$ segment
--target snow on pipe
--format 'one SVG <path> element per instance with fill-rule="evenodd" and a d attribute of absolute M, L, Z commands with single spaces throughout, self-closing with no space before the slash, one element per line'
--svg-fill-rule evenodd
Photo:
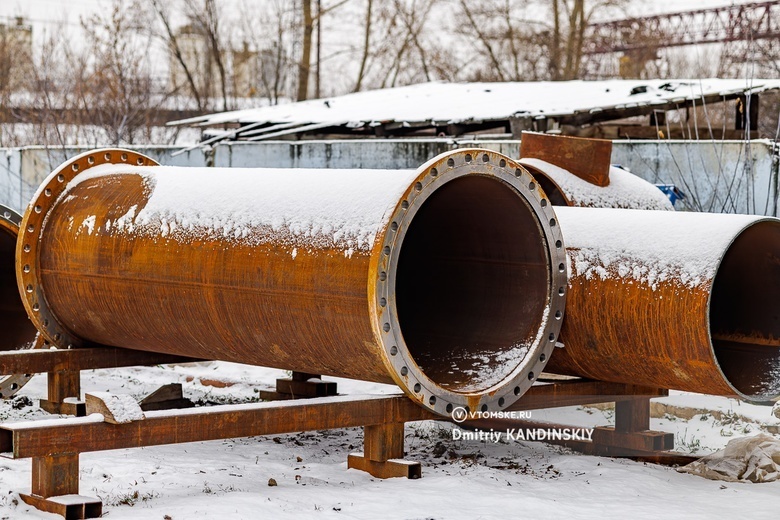
<path fill-rule="evenodd" d="M 10 208 L 0 205 L 0 329 L 3 333 L 0 350 L 15 350 L 33 348 L 37 347 L 35 327 L 28 318 L 22 301 L 17 290 L 15 260 L 16 243 L 19 232 L 19 226 L 22 216 Z M 32 374 L 8 374 L 0 376 L 0 398 L 9 398 L 16 394 L 31 378 Z"/>
<path fill-rule="evenodd" d="M 565 253 L 554 211 L 530 174 L 510 159 L 491 151 L 472 149 L 442 154 L 414 171 L 203 168 L 166 167 L 128 150 L 100 150 L 83 154 L 63 164 L 42 184 L 25 213 L 16 255 L 19 286 L 30 319 L 55 346 L 106 345 L 261 365 L 400 385 L 412 399 L 442 415 L 459 406 L 493 411 L 509 406 L 527 390 L 544 367 L 557 341 L 565 300 Z"/>
<path fill-rule="evenodd" d="M 579 138 L 530 132 L 523 132 L 519 162 L 535 177 L 553 204 L 557 206 L 599 207 L 672 211 L 674 207 L 666 196 L 656 186 L 621 168 L 611 166 L 612 142 L 607 140 Z"/>
<path fill-rule="evenodd" d="M 780 219 L 740 215 L 556 207 L 569 258 L 569 274 L 566 317 L 561 333 L 562 349 L 556 349 L 546 371 L 617 382 L 720 395 L 736 396 L 754 402 L 773 400 L 780 395 Z"/>

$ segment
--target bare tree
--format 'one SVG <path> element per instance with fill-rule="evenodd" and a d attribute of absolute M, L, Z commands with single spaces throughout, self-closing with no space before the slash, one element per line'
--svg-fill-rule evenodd
<path fill-rule="evenodd" d="M 200 89 L 195 81 L 195 77 L 196 71 L 192 70 L 190 63 L 186 60 L 177 35 L 173 27 L 170 14 L 165 4 L 157 0 L 149 0 L 163 27 L 163 31 L 159 36 L 165 41 L 174 60 L 184 73 L 189 92 L 196 103 L 198 111 L 202 112 L 206 110 L 207 99 L 204 99 L 201 95 Z"/>
<path fill-rule="evenodd" d="M 627 4 L 629 0 L 535 0 L 531 1 L 509 0 L 486 0 L 478 2 L 458 0 L 459 34 L 472 45 L 481 64 L 472 68 L 469 78 L 490 81 L 514 81 L 547 79 L 558 80 L 581 78 L 583 65 L 583 50 L 587 26 L 593 17 Z"/>
<path fill-rule="evenodd" d="M 298 66 L 298 86 L 296 100 L 301 101 L 308 99 L 308 90 L 311 68 L 312 35 L 315 21 L 318 25 L 318 40 L 321 36 L 321 27 L 322 17 L 333 12 L 333 11 L 350 1 L 348 0 L 338 0 L 328 6 L 320 8 L 316 14 L 312 14 L 311 0 L 301 0 L 302 27 L 301 50 L 301 57 Z M 318 56 L 318 67 L 317 74 L 320 75 L 320 61 Z"/>
<path fill-rule="evenodd" d="M 77 66 L 73 69 L 82 75 L 74 86 L 79 96 L 81 119 L 103 128 L 110 144 L 134 143 L 140 130 L 149 127 L 154 114 L 165 97 L 157 95 L 151 67 L 151 60 L 146 59 L 147 50 L 151 45 L 152 35 L 146 28 L 149 24 L 138 12 L 143 12 L 137 2 L 114 0 L 109 14 L 99 13 L 81 21 L 86 40 L 81 56 L 76 56 Z"/>
<path fill-rule="evenodd" d="M 298 68 L 298 81 L 297 100 L 302 101 L 308 99 L 308 85 L 309 81 L 311 56 L 312 38 L 314 18 L 312 14 L 311 5 L 311 0 L 301 0 L 302 4 L 302 31 L 301 57 Z"/>
<path fill-rule="evenodd" d="M 372 25 L 372 14 L 373 0 L 367 0 L 364 28 L 364 36 L 359 69 L 356 83 L 353 91 L 356 92 L 360 90 L 365 76 L 367 63 L 370 53 L 370 49 Z"/>
<path fill-rule="evenodd" d="M 366 0 L 365 16 L 361 16 L 362 43 L 354 48 L 353 56 L 357 57 L 357 76 L 352 90 L 393 86 L 437 79 L 453 79 L 459 66 L 453 58 L 452 51 L 438 36 L 435 31 L 428 30 L 437 19 L 433 14 L 437 8 L 446 8 L 444 0 L 393 0 L 389 2 L 372 2 Z"/>
<path fill-rule="evenodd" d="M 297 7 L 285 0 L 265 0 L 263 9 L 254 8 L 245 2 L 239 7 L 240 37 L 253 49 L 257 52 L 257 76 L 252 78 L 257 84 L 257 94 L 268 99 L 271 104 L 278 104 L 282 99 L 293 97 L 293 88 L 289 85 L 297 75 L 298 62 L 295 58 L 295 44 L 298 34 Z M 265 27 L 266 31 L 258 31 L 256 27 Z"/>
<path fill-rule="evenodd" d="M 229 105 L 227 68 L 225 61 L 225 47 L 220 30 L 220 16 L 214 0 L 193 0 L 185 0 L 185 8 L 189 18 L 194 24 L 198 32 L 205 38 L 208 48 L 208 55 L 206 61 L 206 67 L 204 72 L 207 78 L 205 88 L 209 97 L 217 91 L 212 77 L 212 62 L 216 68 L 218 76 L 218 86 L 222 101 L 222 109 L 226 111 L 230 108 Z"/>

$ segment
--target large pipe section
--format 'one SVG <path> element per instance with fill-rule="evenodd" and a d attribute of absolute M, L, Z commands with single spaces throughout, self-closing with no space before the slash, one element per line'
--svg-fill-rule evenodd
<path fill-rule="evenodd" d="M 780 397 L 780 220 L 757 216 L 562 207 L 555 208 L 567 246 L 569 275 L 566 317 L 560 337 L 565 347 L 556 350 L 546 370 L 608 381 L 638 384 L 710 394 L 736 396 L 751 401 L 766 401 Z"/>
<path fill-rule="evenodd" d="M 625 170 L 611 165 L 612 142 L 607 140 L 579 138 L 530 132 L 523 132 L 521 136 L 520 162 L 537 180 L 553 204 L 557 206 L 597 207 L 670 211 L 674 209 L 668 198 L 656 186 Z"/>
<path fill-rule="evenodd" d="M 621 168 L 613 166 L 609 167 L 609 185 L 603 187 L 589 183 L 567 170 L 554 164 L 534 158 L 520 158 L 519 163 L 533 175 L 548 195 L 553 205 L 562 206 L 673 211 L 674 207 L 665 194 L 654 185 Z"/>
<path fill-rule="evenodd" d="M 532 177 L 512 160 L 494 152 L 472 149 L 442 154 L 415 171 L 180 168 L 157 166 L 151 159 L 125 149 L 88 152 L 61 165 L 42 185 L 25 213 L 17 254 L 19 287 L 30 318 L 48 340 L 58 347 L 105 345 L 245 363 L 380 382 L 395 382 L 419 403 L 442 415 L 459 406 L 492 411 L 507 407 L 526 391 L 545 365 L 558 338 L 565 298 L 565 252 L 553 209 Z"/>
<path fill-rule="evenodd" d="M 0 205 L 0 328 L 2 335 L 0 342 L 0 350 L 16 350 L 36 348 L 36 328 L 28 317 L 22 299 L 19 295 L 16 279 L 15 254 L 17 239 L 22 216 L 11 208 Z M 8 398 L 14 395 L 31 378 L 31 374 L 8 374 L 0 376 L 0 398 Z"/>

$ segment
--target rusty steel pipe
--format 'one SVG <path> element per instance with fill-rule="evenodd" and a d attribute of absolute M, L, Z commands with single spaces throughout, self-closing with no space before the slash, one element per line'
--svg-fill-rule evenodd
<path fill-rule="evenodd" d="M 673 206 L 668 199 L 656 186 L 625 170 L 611 166 L 612 142 L 608 140 L 585 138 L 528 132 L 521 132 L 520 163 L 536 178 L 554 205 L 561 206 L 621 208 L 626 209 L 672 210 Z"/>
<path fill-rule="evenodd" d="M 569 256 L 567 314 L 560 337 L 564 347 L 556 350 L 546 371 L 604 380 L 711 394 L 735 396 L 754 402 L 776 399 L 780 394 L 780 220 L 756 216 L 584 208 L 556 208 Z"/>
<path fill-rule="evenodd" d="M 600 186 L 589 183 L 563 168 L 536 158 L 522 158 L 518 162 L 533 175 L 548 195 L 553 205 L 563 206 L 673 211 L 674 208 L 668 198 L 656 186 L 629 172 L 617 167 L 609 167 L 609 185 Z"/>
<path fill-rule="evenodd" d="M 2 335 L 0 342 L 0 350 L 17 350 L 37 348 L 36 336 L 37 330 L 28 317 L 22 299 L 19 295 L 16 279 L 15 254 L 17 238 L 19 233 L 19 225 L 23 217 L 11 208 L 0 205 L 0 328 Z M 9 398 L 16 394 L 31 378 L 33 374 L 8 374 L 0 376 L 0 398 Z"/>
<path fill-rule="evenodd" d="M 494 152 L 472 149 L 443 154 L 415 171 L 180 168 L 156 166 L 151 159 L 127 150 L 104 150 L 86 153 L 62 165 L 42 184 L 25 214 L 17 253 L 20 290 L 31 318 L 47 339 L 57 346 L 106 345 L 238 362 L 387 383 L 395 382 L 418 402 L 441 415 L 457 406 L 494 410 L 510 406 L 532 383 L 552 353 L 564 310 L 565 252 L 552 208 L 530 175 L 510 159 Z"/>

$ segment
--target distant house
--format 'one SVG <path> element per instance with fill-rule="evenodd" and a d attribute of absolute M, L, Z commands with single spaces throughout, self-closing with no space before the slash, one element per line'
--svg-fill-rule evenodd
<path fill-rule="evenodd" d="M 28 82 L 34 77 L 32 55 L 32 27 L 24 21 L 23 17 L 17 17 L 14 24 L 0 24 L 0 92 L 11 92 L 22 89 L 29 88 Z"/>

